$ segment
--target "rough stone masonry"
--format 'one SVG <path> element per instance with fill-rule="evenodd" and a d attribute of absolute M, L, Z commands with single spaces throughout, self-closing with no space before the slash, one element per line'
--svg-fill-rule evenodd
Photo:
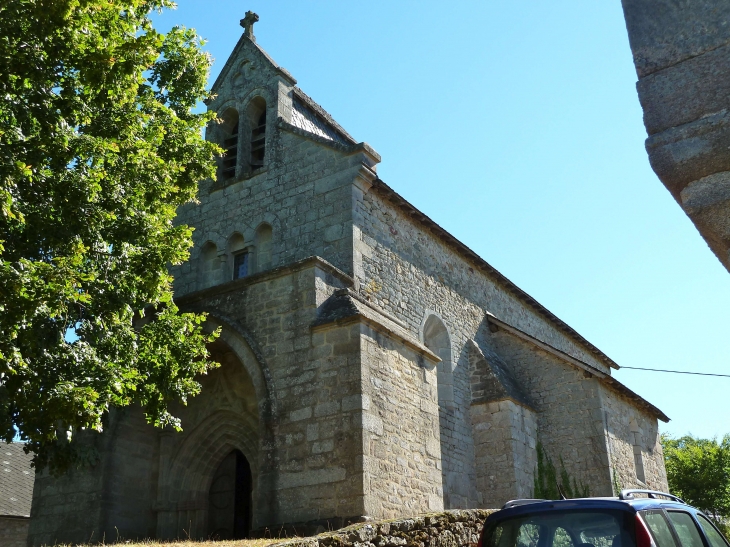
<path fill-rule="evenodd" d="M 369 145 L 356 141 L 296 85 L 296 79 L 261 50 L 254 37 L 255 14 L 246 14 L 245 31 L 214 84 L 210 106 L 222 121 L 209 127 L 206 136 L 226 149 L 216 181 L 200 181 L 199 202 L 180 209 L 179 220 L 195 227 L 191 261 L 174 269 L 176 299 L 181 308 L 208 312 L 210 329 L 221 327 L 221 338 L 210 349 L 223 366 L 201 379 L 202 394 L 174 411 L 182 420 L 184 433 L 162 432 L 146 425 L 139 408 L 113 412 L 105 432 L 84 439 L 100 452 L 100 464 L 58 479 L 44 475 L 36 479 L 30 531 L 31 544 L 116 538 L 239 537 L 288 526 L 300 533 L 338 528 L 352 522 L 455 509 L 498 507 L 510 498 L 532 496 L 538 442 L 555 463 L 561 458 L 572 478 L 587 485 L 592 495 L 611 495 L 615 486 L 667 489 L 656 420 L 668 420 L 662 412 L 612 378 L 613 361 L 408 202 L 376 175 L 380 156 Z"/>

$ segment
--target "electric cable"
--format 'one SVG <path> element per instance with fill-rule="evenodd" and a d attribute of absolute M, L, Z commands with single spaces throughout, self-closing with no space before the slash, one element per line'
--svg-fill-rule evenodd
<path fill-rule="evenodd" d="M 661 372 L 682 374 L 697 375 L 707 376 L 722 377 L 730 378 L 730 375 L 722 374 L 706 373 L 696 372 L 682 371 L 659 369 L 648 368 L 625 366 L 620 366 L 620 369 L 628 369 L 637 370 L 652 371 Z"/>

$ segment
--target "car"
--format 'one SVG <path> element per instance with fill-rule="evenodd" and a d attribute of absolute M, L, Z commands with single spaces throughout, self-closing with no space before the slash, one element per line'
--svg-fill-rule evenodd
<path fill-rule="evenodd" d="M 555 501 L 526 499 L 510 501 L 486 519 L 479 542 L 477 547 L 730 547 L 730 545 L 707 516 L 677 497 L 670 494 L 656 491 L 631 489 L 622 491 L 617 498 L 600 498 L 568 499 Z"/>

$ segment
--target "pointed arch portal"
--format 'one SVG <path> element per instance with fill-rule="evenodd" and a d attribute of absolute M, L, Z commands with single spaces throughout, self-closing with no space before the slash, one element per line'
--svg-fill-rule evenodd
<path fill-rule="evenodd" d="M 202 392 L 180 411 L 183 428 L 182 434 L 166 433 L 161 439 L 161 467 L 159 477 L 157 539 L 172 539 L 186 537 L 197 539 L 245 539 L 268 514 L 272 487 L 262 463 L 271 460 L 270 448 L 273 444 L 270 420 L 272 403 L 267 368 L 248 342 L 244 332 L 239 332 L 230 322 L 210 317 L 208 328 L 222 327 L 220 338 L 210 346 L 211 353 L 221 366 L 200 378 Z"/>

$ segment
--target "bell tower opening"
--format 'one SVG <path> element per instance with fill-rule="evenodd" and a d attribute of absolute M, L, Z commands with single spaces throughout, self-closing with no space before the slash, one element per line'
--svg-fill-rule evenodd
<path fill-rule="evenodd" d="M 263 167 L 265 163 L 266 141 L 266 101 L 261 97 L 256 97 L 248 104 L 247 111 L 251 130 L 249 163 L 251 171 L 255 171 Z"/>
<path fill-rule="evenodd" d="M 252 476 L 250 464 L 241 451 L 234 450 L 225 457 L 216 470 L 210 487 L 208 499 L 208 538 L 218 540 L 243 539 L 248 537 L 251 529 L 252 503 Z"/>

